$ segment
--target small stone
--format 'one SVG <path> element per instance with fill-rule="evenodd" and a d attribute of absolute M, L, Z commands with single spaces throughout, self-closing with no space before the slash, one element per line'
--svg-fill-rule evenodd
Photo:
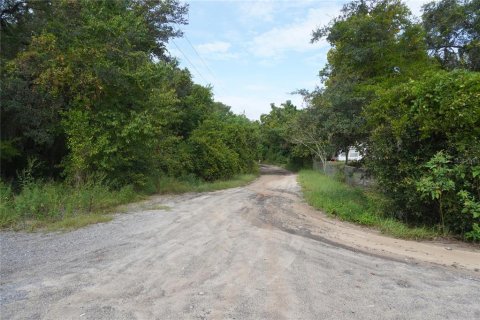
<path fill-rule="evenodd" d="M 198 294 L 200 295 L 204 295 L 204 292 L 199 292 Z"/>
<path fill-rule="evenodd" d="M 450 247 L 445 247 L 446 250 L 452 250 L 452 248 Z"/>

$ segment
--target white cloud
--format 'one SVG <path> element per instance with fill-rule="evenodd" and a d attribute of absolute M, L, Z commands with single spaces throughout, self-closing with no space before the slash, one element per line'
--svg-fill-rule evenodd
<path fill-rule="evenodd" d="M 263 1 L 250 1 L 242 2 L 240 6 L 241 13 L 243 18 L 251 19 L 255 19 L 262 20 L 262 22 L 269 22 L 273 21 L 274 15 L 274 0 L 265 0 Z"/>
<path fill-rule="evenodd" d="M 422 12 L 421 9 L 422 6 L 427 3 L 431 2 L 433 0 L 404 0 L 405 4 L 409 7 L 414 16 L 420 17 Z"/>
<path fill-rule="evenodd" d="M 224 60 L 235 59 L 239 58 L 239 54 L 230 52 L 231 43 L 222 41 L 213 41 L 215 42 L 206 43 L 194 46 L 198 52 L 206 58 L 210 59 L 219 60 Z"/>
<path fill-rule="evenodd" d="M 216 41 L 214 42 L 213 42 L 202 44 L 195 46 L 198 51 L 202 54 L 223 53 L 227 53 L 231 46 L 230 42 Z"/>
<path fill-rule="evenodd" d="M 255 37 L 250 44 L 250 52 L 259 57 L 270 58 L 280 58 L 285 52 L 290 51 L 304 52 L 309 50 L 313 50 L 326 45 L 325 41 L 318 42 L 314 46 L 310 43 L 312 31 L 328 23 L 333 17 L 337 15 L 341 7 L 338 5 L 332 5 L 319 9 L 309 9 L 306 17 L 302 20 L 297 20 L 287 25 L 274 28 Z"/>
<path fill-rule="evenodd" d="M 348 1 L 343 2 L 336 2 L 322 3 L 321 8 L 310 8 L 304 18 L 296 20 L 286 25 L 279 25 L 279 21 L 275 21 L 277 26 L 269 30 L 254 37 L 249 46 L 249 51 L 257 57 L 266 58 L 265 64 L 270 65 L 274 64 L 279 59 L 283 57 L 285 53 L 289 51 L 304 52 L 327 46 L 325 39 L 312 45 L 310 42 L 312 31 L 329 23 L 335 17 L 339 15 L 343 4 Z M 405 2 L 415 16 L 421 16 L 421 6 L 432 0 L 405 0 Z M 299 6 L 313 5 L 311 1 L 299 1 L 297 2 L 289 2 L 283 3 L 281 10 L 289 10 L 294 7 L 287 7 L 295 4 Z"/>

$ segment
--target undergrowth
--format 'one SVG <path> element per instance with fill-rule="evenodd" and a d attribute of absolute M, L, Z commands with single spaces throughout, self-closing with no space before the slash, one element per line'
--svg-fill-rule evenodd
<path fill-rule="evenodd" d="M 228 180 L 220 180 L 212 182 L 206 182 L 200 179 L 193 177 L 188 177 L 180 179 L 166 176 L 159 179 L 156 188 L 158 193 L 176 193 L 174 194 L 189 192 L 205 192 L 237 187 L 243 186 L 253 181 L 258 176 L 254 174 L 244 174 L 242 175 L 238 175 Z"/>
<path fill-rule="evenodd" d="M 253 174 L 245 174 L 236 176 L 229 180 L 209 182 L 205 182 L 197 178 L 181 178 L 163 177 L 156 180 L 152 188 L 139 190 L 130 185 L 117 190 L 111 188 L 100 182 L 86 183 L 76 187 L 64 182 L 49 182 L 27 179 L 22 182 L 19 191 L 14 192 L 9 184 L 0 181 L 0 229 L 9 228 L 15 230 L 27 230 L 31 231 L 36 229 L 55 230 L 66 230 L 79 228 L 91 224 L 110 221 L 113 217 L 109 214 L 120 205 L 139 200 L 152 193 L 171 193 L 204 192 L 242 186 L 247 184 L 257 177 Z"/>
<path fill-rule="evenodd" d="M 389 205 L 387 201 L 378 192 L 352 187 L 314 170 L 303 170 L 299 172 L 298 180 L 302 187 L 303 193 L 306 200 L 310 205 L 342 220 L 348 221 L 367 226 L 376 228 L 383 233 L 399 238 L 412 239 L 431 239 L 440 235 L 437 231 L 425 227 L 409 226 L 404 223 L 393 218 L 387 213 Z"/>

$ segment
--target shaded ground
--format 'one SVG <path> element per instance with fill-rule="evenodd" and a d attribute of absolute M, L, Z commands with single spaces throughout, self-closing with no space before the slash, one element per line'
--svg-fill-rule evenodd
<path fill-rule="evenodd" d="M 278 168 L 269 166 L 262 168 L 265 174 L 249 186 L 208 193 L 153 197 L 148 201 L 127 207 L 130 214 L 119 214 L 112 222 L 92 226 L 68 233 L 32 234 L 4 232 L 0 234 L 1 254 L 1 319 L 361 319 L 480 319 L 480 275 L 473 270 L 480 267 L 480 253 L 470 246 L 426 242 L 418 243 L 388 238 L 365 229 L 326 218 L 306 205 L 301 199 L 295 176 Z"/>

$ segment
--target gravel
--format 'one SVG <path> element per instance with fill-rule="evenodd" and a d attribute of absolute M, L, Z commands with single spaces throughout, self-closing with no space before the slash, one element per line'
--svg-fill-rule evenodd
<path fill-rule="evenodd" d="M 2 319 L 353 319 L 480 319 L 480 280 L 477 273 L 458 270 L 386 253 L 379 252 L 374 248 L 365 248 L 335 241 L 333 228 L 341 228 L 354 237 L 370 238 L 370 233 L 335 221 L 321 220 L 302 202 L 294 176 L 275 168 L 265 168 L 276 175 L 264 175 L 249 186 L 208 193 L 154 197 L 143 203 L 131 205 L 112 221 L 65 233 L 0 233 L 1 267 L 0 305 Z M 454 255 L 460 249 L 445 250 L 445 245 L 438 245 L 443 255 Z M 470 257 L 480 257 L 474 249 L 464 254 Z M 155 209 L 161 205 L 167 206 L 169 210 Z M 468 261 L 459 266 L 469 266 Z"/>

